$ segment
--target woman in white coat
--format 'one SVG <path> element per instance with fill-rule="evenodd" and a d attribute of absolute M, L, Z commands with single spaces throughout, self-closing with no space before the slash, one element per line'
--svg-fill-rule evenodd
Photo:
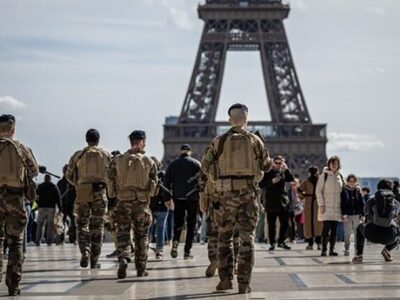
<path fill-rule="evenodd" d="M 327 167 L 324 168 L 322 173 L 319 177 L 316 188 L 316 195 L 319 208 L 318 217 L 318 221 L 323 221 L 322 242 L 322 249 L 321 256 L 327 256 L 327 248 L 328 240 L 330 245 L 329 252 L 330 257 L 339 255 L 335 251 L 336 234 L 338 222 L 342 221 L 341 206 L 341 193 L 344 186 L 344 180 L 342 175 L 339 170 L 341 168 L 339 156 L 334 156 L 328 159 Z"/>

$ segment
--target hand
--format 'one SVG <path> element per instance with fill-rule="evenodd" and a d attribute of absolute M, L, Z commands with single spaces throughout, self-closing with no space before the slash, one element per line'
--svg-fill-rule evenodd
<path fill-rule="evenodd" d="M 288 167 L 286 163 L 284 162 L 282 162 L 281 167 L 282 170 L 284 171 L 288 169 Z"/>
<path fill-rule="evenodd" d="M 347 215 L 343 215 L 343 222 L 348 222 L 349 220 Z"/>
<path fill-rule="evenodd" d="M 325 212 L 325 206 L 323 205 L 324 206 L 319 206 L 319 210 L 321 214 L 324 214 Z"/>
<path fill-rule="evenodd" d="M 360 223 L 364 223 L 365 221 L 365 216 L 361 216 L 360 219 Z"/>
<path fill-rule="evenodd" d="M 261 213 L 265 213 L 265 209 L 263 205 L 261 203 L 260 207 L 260 211 Z"/>
<path fill-rule="evenodd" d="M 280 180 L 281 182 L 281 178 L 282 178 L 280 174 L 278 176 L 272 179 L 272 183 L 275 184 L 279 182 Z"/>

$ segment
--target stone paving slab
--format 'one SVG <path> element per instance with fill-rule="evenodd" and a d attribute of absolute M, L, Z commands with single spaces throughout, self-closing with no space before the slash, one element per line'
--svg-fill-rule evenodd
<path fill-rule="evenodd" d="M 151 299 L 155 300 L 174 299 L 351 299 L 400 299 L 400 252 L 393 251 L 395 262 L 385 263 L 380 253 L 382 246 L 370 244 L 366 246 L 365 263 L 361 265 L 351 265 L 351 256 L 320 257 L 318 250 L 310 251 L 304 250 L 306 244 L 293 244 L 292 250 L 288 251 L 280 249 L 270 252 L 265 244 L 256 244 L 256 263 L 253 274 L 252 293 L 248 295 L 238 295 L 236 281 L 232 291 L 221 293 L 214 291 L 219 277 L 206 278 L 204 273 L 208 263 L 206 245 L 195 244 L 193 251 L 195 259 L 186 261 L 182 257 L 182 248 L 177 259 L 169 258 L 170 246 L 166 247 L 165 257 L 162 261 L 154 259 L 154 253 L 150 253 L 148 268 L 150 273 L 149 277 L 137 278 L 133 263 L 129 265 L 127 278 L 123 280 L 116 279 L 117 259 L 107 259 L 104 255 L 112 251 L 113 244 L 105 244 L 101 259 L 102 269 L 96 270 L 83 269 L 79 267 L 80 254 L 76 246 L 68 244 L 62 246 L 42 247 L 28 246 L 28 259 L 24 265 L 24 275 L 21 283 L 22 295 L 18 299 L 69 299 L 73 300 L 78 299 Z M 0 299 L 14 299 L 7 296 L 7 291 L 3 281 L 0 285 Z M 343 245 L 339 243 L 336 250 L 342 249 Z"/>

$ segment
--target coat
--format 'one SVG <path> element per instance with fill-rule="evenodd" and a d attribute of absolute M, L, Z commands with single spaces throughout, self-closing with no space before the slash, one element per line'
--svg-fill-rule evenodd
<path fill-rule="evenodd" d="M 319 177 L 317 184 L 316 191 L 317 200 L 319 208 L 318 213 L 318 221 L 342 221 L 341 206 L 341 193 L 344 186 L 344 182 L 343 177 L 340 172 L 334 173 L 325 167 L 322 173 Z M 321 211 L 320 206 L 325 206 L 325 211 L 322 215 Z"/>
<path fill-rule="evenodd" d="M 313 178 L 308 178 L 302 182 L 298 190 L 299 192 L 299 196 L 304 202 L 304 235 L 306 239 L 314 237 L 321 236 L 322 232 L 323 224 L 321 221 L 318 221 L 318 205 L 315 193 L 315 189 L 316 181 L 314 185 L 313 183 L 309 180 Z"/>

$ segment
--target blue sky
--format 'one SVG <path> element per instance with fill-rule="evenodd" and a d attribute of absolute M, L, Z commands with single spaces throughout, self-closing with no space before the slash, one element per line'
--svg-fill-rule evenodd
<path fill-rule="evenodd" d="M 83 1 L 61 0 L 0 0 L 0 113 L 14 113 L 18 118 L 17 137 L 30 146 L 41 163 L 58 172 L 74 151 L 84 145 L 84 134 L 89 127 L 99 128 L 102 135 L 101 144 L 108 150 L 128 148 L 127 136 L 134 129 L 145 129 L 148 134 L 148 152 L 159 157 L 163 156 L 162 137 L 162 125 L 166 116 L 179 114 L 189 81 L 203 24 L 196 16 L 197 0 L 87 0 Z M 328 155 L 337 154 L 343 158 L 344 173 L 353 172 L 361 176 L 399 176 L 400 161 L 397 154 L 400 143 L 397 135 L 400 128 L 397 121 L 400 105 L 398 99 L 400 92 L 400 2 L 396 0 L 323 0 L 292 0 L 290 17 L 285 23 L 294 60 L 313 123 L 328 123 Z M 217 119 L 224 120 L 228 105 L 239 100 L 249 104 L 251 120 L 270 120 L 258 53 L 232 53 L 228 55 Z"/>

